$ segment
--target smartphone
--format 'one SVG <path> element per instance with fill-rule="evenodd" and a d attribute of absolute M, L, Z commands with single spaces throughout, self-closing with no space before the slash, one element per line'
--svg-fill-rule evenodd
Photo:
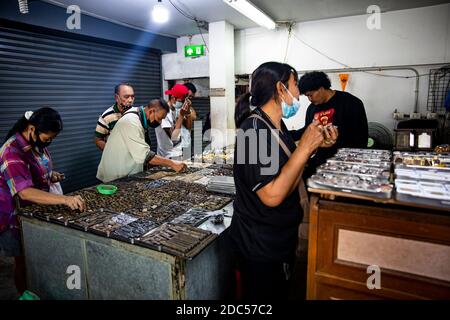
<path fill-rule="evenodd" d="M 191 106 L 192 104 L 190 99 L 188 98 L 186 98 L 184 102 L 185 105 L 186 103 L 189 107 L 185 114 L 185 115 L 189 115 L 191 112 Z"/>

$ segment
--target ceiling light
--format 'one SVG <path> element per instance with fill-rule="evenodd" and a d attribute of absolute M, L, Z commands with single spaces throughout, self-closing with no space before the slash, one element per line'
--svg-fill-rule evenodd
<path fill-rule="evenodd" d="M 29 12 L 28 7 L 28 0 L 18 0 L 19 8 L 20 13 L 25 14 L 27 14 Z"/>
<path fill-rule="evenodd" d="M 276 23 L 268 16 L 258 8 L 254 4 L 247 0 L 222 0 L 226 3 L 259 25 L 267 28 L 271 30 L 276 28 Z"/>
<path fill-rule="evenodd" d="M 154 5 L 152 12 L 152 16 L 153 20 L 157 23 L 164 23 L 168 21 L 169 17 L 169 12 L 165 6 L 161 4 L 161 0 L 158 0 L 158 4 Z"/>

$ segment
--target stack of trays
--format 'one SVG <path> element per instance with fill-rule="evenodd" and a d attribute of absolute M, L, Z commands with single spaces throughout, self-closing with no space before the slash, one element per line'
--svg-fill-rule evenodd
<path fill-rule="evenodd" d="M 450 207 L 450 156 L 440 154 L 419 152 L 415 153 L 407 152 L 394 152 L 396 198 L 398 201 L 421 203 L 426 205 Z"/>
<path fill-rule="evenodd" d="M 207 190 L 213 192 L 229 194 L 234 195 L 236 191 L 235 190 L 234 178 L 233 177 L 225 176 L 212 176 L 208 182 L 207 186 Z"/>
<path fill-rule="evenodd" d="M 308 181 L 308 186 L 317 189 L 329 190 L 367 196 L 379 198 L 388 199 L 392 197 L 393 186 L 390 182 L 391 154 L 388 150 L 353 149 L 346 148 L 339 149 L 335 156 L 319 167 L 316 174 L 311 177 Z"/>

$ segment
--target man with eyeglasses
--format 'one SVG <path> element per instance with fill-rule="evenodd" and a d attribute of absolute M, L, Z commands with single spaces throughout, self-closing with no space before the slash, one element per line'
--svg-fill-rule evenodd
<path fill-rule="evenodd" d="M 115 103 L 110 107 L 102 113 L 97 122 L 95 133 L 95 143 L 98 148 L 102 151 L 104 150 L 108 137 L 113 129 L 115 125 L 125 112 L 130 109 L 133 105 L 135 97 L 133 88 L 130 84 L 125 82 L 122 82 L 115 86 L 114 93 Z"/>

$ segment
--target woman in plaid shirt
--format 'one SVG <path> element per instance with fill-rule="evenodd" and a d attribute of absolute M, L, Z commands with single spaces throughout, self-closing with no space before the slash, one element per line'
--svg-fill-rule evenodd
<path fill-rule="evenodd" d="M 16 214 L 16 206 L 18 202 L 21 208 L 34 203 L 52 205 L 64 204 L 72 209 L 85 210 L 85 204 L 82 198 L 78 196 L 67 196 L 49 193 L 50 184 L 63 180 L 65 176 L 52 170 L 52 162 L 47 147 L 62 129 L 62 119 L 56 110 L 49 108 L 41 108 L 35 112 L 28 111 L 16 123 L 8 133 L 4 143 L 0 150 L 0 255 L 11 257 L 15 257 L 15 270 L 16 286 L 20 294 L 25 290 L 25 276 L 24 259 L 21 251 L 20 232 Z"/>

